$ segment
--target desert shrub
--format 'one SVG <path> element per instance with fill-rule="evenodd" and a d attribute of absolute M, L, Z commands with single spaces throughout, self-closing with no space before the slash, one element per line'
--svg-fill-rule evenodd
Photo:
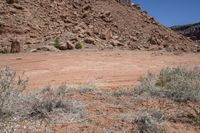
<path fill-rule="evenodd" d="M 156 133 L 157 131 L 156 122 L 151 118 L 152 117 L 147 114 L 142 114 L 144 115 L 139 116 L 137 120 L 136 121 L 138 128 L 139 132 L 142 133 Z"/>
<path fill-rule="evenodd" d="M 167 97 L 172 99 L 173 100 L 183 102 L 185 101 L 200 102 L 200 70 L 198 69 L 189 69 L 178 67 L 176 68 L 171 68 L 173 69 L 168 68 L 161 70 L 160 74 L 157 80 L 156 86 L 161 87 L 165 90 L 166 90 L 166 95 Z"/>
<path fill-rule="evenodd" d="M 137 94 L 144 94 L 144 93 L 148 94 L 152 96 L 157 96 L 170 98 L 172 100 L 179 102 L 191 101 L 192 102 L 200 102 L 200 70 L 196 68 L 192 69 L 188 69 L 180 67 L 176 67 L 178 68 L 170 68 L 162 69 L 159 75 L 155 76 L 154 74 L 150 74 L 146 77 L 142 78 L 141 83 L 140 85 L 136 87 L 135 92 Z"/>
<path fill-rule="evenodd" d="M 13 131 L 13 127 L 11 125 L 18 120 L 19 120 L 19 117 L 23 117 L 23 113 L 22 112 L 24 111 L 21 105 L 22 102 L 23 104 L 23 98 L 24 98 L 22 94 L 23 90 L 26 88 L 27 82 L 28 80 L 24 78 L 20 77 L 17 80 L 15 71 L 14 71 L 8 67 L 6 67 L 1 69 L 0 70 L 0 132 L 4 132 L 4 131 L 8 132 L 12 132 Z"/>
<path fill-rule="evenodd" d="M 58 113 L 67 115 L 71 115 L 75 114 L 77 119 L 77 114 L 80 118 L 83 116 L 84 112 L 84 104 L 78 101 L 74 100 L 65 100 L 66 88 L 66 86 L 61 86 L 57 89 L 54 90 L 52 87 L 49 86 L 35 94 L 32 94 L 33 101 L 29 112 L 30 112 L 29 116 L 30 118 L 41 119 L 46 119 L 50 120 L 51 118 L 50 116 L 53 114 Z M 72 117 L 74 116 L 70 116 L 68 117 Z"/>
<path fill-rule="evenodd" d="M 199 112 L 196 118 L 195 116 L 195 121 L 194 119 L 195 124 L 200 126 L 200 114 Z"/>
<path fill-rule="evenodd" d="M 7 67 L 0 70 L 0 132 L 15 132 L 15 131 L 19 125 L 17 125 L 18 122 L 29 121 L 52 121 L 55 123 L 62 120 L 64 122 L 74 122 L 79 121 L 85 118 L 85 104 L 81 102 L 76 100 L 68 99 L 65 96 L 66 93 L 70 92 L 71 89 L 67 89 L 67 86 L 63 85 L 57 88 L 53 88 L 49 86 L 41 90 L 36 92 L 32 91 L 27 94 L 23 94 L 27 84 L 27 79 L 20 77 L 16 79 L 16 72 L 8 67 Z"/>
<path fill-rule="evenodd" d="M 75 46 L 76 49 L 82 49 L 83 46 L 82 45 L 79 41 Z"/>
<path fill-rule="evenodd" d="M 60 41 L 58 37 L 56 37 L 53 44 L 55 48 L 58 48 L 59 50 L 60 46 Z"/>
<path fill-rule="evenodd" d="M 114 93 L 113 91 L 111 95 L 115 97 L 128 96 L 133 96 L 133 95 L 132 91 L 125 89 L 121 89 L 119 90 L 115 90 Z"/>
<path fill-rule="evenodd" d="M 81 94 L 92 93 L 92 94 L 96 93 L 96 88 L 95 87 L 85 86 L 81 86 L 79 89 L 79 93 Z"/>
<path fill-rule="evenodd" d="M 26 87 L 27 83 L 27 79 L 24 79 L 20 77 L 17 80 L 15 71 L 12 70 L 8 67 L 6 67 L 0 70 L 0 118 L 2 118 L 12 114 L 15 111 L 17 111 L 17 105 L 16 105 L 22 97 L 21 94 Z"/>
<path fill-rule="evenodd" d="M 143 111 L 145 112 L 141 112 L 136 115 L 135 121 L 137 125 L 138 129 L 140 133 L 157 133 L 161 132 L 161 129 L 159 129 L 158 125 L 161 121 L 163 118 L 163 114 L 159 112 L 152 111 L 148 112 L 149 111 Z"/>

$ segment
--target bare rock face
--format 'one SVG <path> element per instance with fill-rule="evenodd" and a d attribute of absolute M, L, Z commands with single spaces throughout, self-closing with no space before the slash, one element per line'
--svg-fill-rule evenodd
<path fill-rule="evenodd" d="M 18 40 L 14 39 L 15 40 L 11 40 L 11 46 L 10 53 L 19 53 L 21 50 L 20 42 Z"/>

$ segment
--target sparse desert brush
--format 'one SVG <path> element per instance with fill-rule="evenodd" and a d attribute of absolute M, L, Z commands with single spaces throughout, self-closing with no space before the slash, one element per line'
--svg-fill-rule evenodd
<path fill-rule="evenodd" d="M 137 128 L 140 133 L 159 133 L 163 131 L 159 128 L 159 124 L 163 122 L 164 120 L 165 122 L 165 115 L 162 111 L 158 110 L 153 110 L 147 109 L 149 110 L 144 110 L 136 112 L 131 112 L 125 113 L 120 115 L 120 118 L 126 121 L 131 122 L 132 122 L 132 123 L 137 125 Z"/>
<path fill-rule="evenodd" d="M 84 113 L 84 104 L 81 102 L 75 100 L 71 100 L 65 99 L 66 90 L 66 86 L 61 86 L 56 89 L 54 89 L 50 86 L 47 87 L 41 91 L 38 92 L 32 95 L 33 98 L 30 112 L 29 116 L 30 118 L 39 119 L 43 119 L 52 120 L 51 115 L 56 113 L 68 115 L 72 115 L 67 117 L 72 117 L 76 116 L 77 117 L 72 119 L 77 120 L 78 116 L 81 119 L 83 117 Z M 68 121 L 67 118 L 66 121 Z"/>
<path fill-rule="evenodd" d="M 116 97 L 127 96 L 133 96 L 133 94 L 131 90 L 127 89 L 120 89 L 118 90 L 114 90 L 116 91 L 112 92 L 112 96 Z"/>
<path fill-rule="evenodd" d="M 136 122 L 138 129 L 140 133 L 158 133 L 162 132 L 161 129 L 160 130 L 158 126 L 159 124 L 164 118 L 164 114 L 159 111 L 152 110 L 152 111 L 150 110 L 148 111 L 141 112 L 137 114 L 135 119 L 134 121 Z"/>
<path fill-rule="evenodd" d="M 54 123 L 58 122 L 62 122 L 67 123 L 80 121 L 85 118 L 85 104 L 82 102 L 76 100 L 68 99 L 64 96 L 68 93 L 67 86 L 63 85 L 57 88 L 52 88 L 54 87 L 49 86 L 39 91 L 35 92 L 34 91 L 27 94 L 22 94 L 26 87 L 28 80 L 20 77 L 16 79 L 16 72 L 8 67 L 7 67 L 0 70 L 0 132 L 14 132 L 17 128 L 19 122 L 28 121 L 49 121 L 49 122 L 53 121 Z"/>
<path fill-rule="evenodd" d="M 170 68 L 162 69 L 159 75 L 157 76 L 153 74 L 148 74 L 148 76 L 142 78 L 141 83 L 137 88 L 136 86 L 135 93 L 138 94 L 142 94 L 146 93 L 152 96 L 155 96 L 166 97 L 172 100 L 179 102 L 184 102 L 188 101 L 195 102 L 200 102 L 200 70 L 196 68 L 190 69 L 185 68 L 181 67 L 176 67 L 178 68 Z"/>
<path fill-rule="evenodd" d="M 17 80 L 15 71 L 14 71 L 8 67 L 6 67 L 0 70 L 0 118 L 8 117 L 9 116 L 16 111 L 17 111 L 17 106 L 19 105 L 16 105 L 22 97 L 22 93 L 26 87 L 28 80 L 20 77 Z"/>
<path fill-rule="evenodd" d="M 14 71 L 8 67 L 6 67 L 1 69 L 0 70 L 0 126 L 1 132 L 5 132 L 12 131 L 13 129 L 11 125 L 13 125 L 13 121 L 14 122 L 18 121 L 22 116 L 23 118 L 25 112 L 23 110 L 25 106 L 21 106 L 24 101 L 24 97 L 23 97 L 22 93 L 26 87 L 28 80 L 24 78 L 24 79 L 20 77 L 16 79 L 16 75 L 15 71 Z"/>

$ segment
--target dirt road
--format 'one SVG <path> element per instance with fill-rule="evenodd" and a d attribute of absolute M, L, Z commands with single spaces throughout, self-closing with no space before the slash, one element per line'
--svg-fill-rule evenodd
<path fill-rule="evenodd" d="M 54 53 L 25 53 L 5 55 L 0 55 L 0 67 L 9 66 L 17 71 L 18 74 L 24 72 L 29 79 L 29 85 L 32 87 L 38 87 L 45 86 L 49 84 L 54 85 L 58 85 L 64 83 L 72 85 L 89 84 L 104 88 L 113 88 L 123 86 L 128 86 L 135 85 L 139 77 L 144 74 L 148 72 L 157 72 L 164 67 L 169 67 L 181 65 L 182 66 L 187 66 L 191 67 L 198 66 L 200 67 L 200 54 L 194 54 L 194 53 L 179 55 L 173 55 L 169 53 L 165 53 L 161 55 L 152 54 L 152 52 L 126 51 L 66 51 L 68 52 Z"/>

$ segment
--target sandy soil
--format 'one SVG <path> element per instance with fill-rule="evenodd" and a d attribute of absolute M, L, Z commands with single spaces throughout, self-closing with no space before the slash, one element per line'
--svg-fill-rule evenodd
<path fill-rule="evenodd" d="M 24 72 L 29 79 L 29 87 L 36 87 L 45 86 L 49 84 L 54 85 L 58 85 L 64 83 L 73 85 L 88 84 L 92 84 L 98 87 L 107 89 L 110 88 L 135 85 L 139 77 L 144 74 L 148 72 L 157 72 L 164 67 L 183 66 L 190 66 L 188 67 L 200 66 L 200 54 L 188 53 L 190 54 L 175 55 L 168 53 L 153 52 L 125 51 L 116 50 L 114 51 L 70 51 L 58 53 L 25 53 L 4 55 L 0 55 L 0 67 L 9 66 L 17 71 L 18 74 Z"/>

